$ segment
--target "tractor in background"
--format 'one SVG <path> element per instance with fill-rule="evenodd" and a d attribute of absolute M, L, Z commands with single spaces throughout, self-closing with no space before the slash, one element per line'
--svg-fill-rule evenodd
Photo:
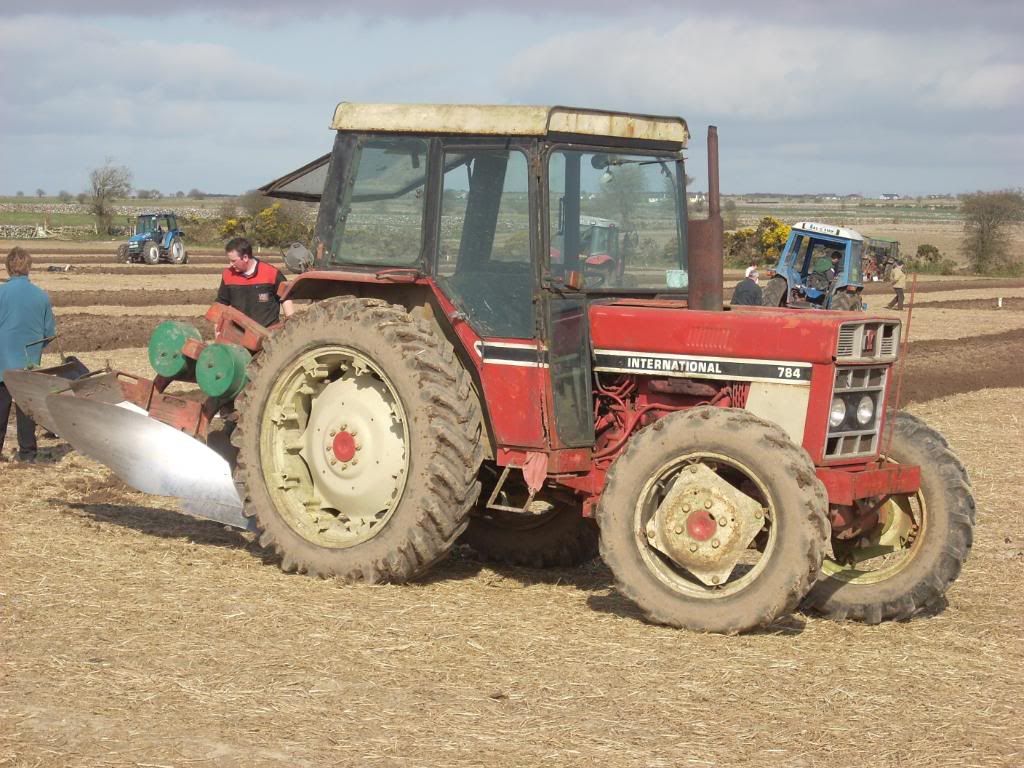
<path fill-rule="evenodd" d="M 281 286 L 280 297 L 311 302 L 277 328 L 267 329 L 223 304 L 212 307 L 213 341 L 186 323 L 163 323 L 149 343 L 153 379 L 117 372 L 97 373 L 54 393 L 52 377 L 29 371 L 4 372 L 11 393 L 42 423 L 141 491 L 177 497 L 186 511 L 253 531 L 287 571 L 351 582 L 404 582 L 423 574 L 461 539 L 487 558 L 543 565 L 577 563 L 599 551 L 621 591 L 654 623 L 731 634 L 769 625 L 801 604 L 831 617 L 864 621 L 902 620 L 940 604 L 971 548 L 975 505 L 968 475 L 940 433 L 894 406 L 901 323 L 890 317 L 758 307 L 724 308 L 717 131 L 708 129 L 709 217 L 687 220 L 684 165 L 689 132 L 682 118 L 557 107 L 341 104 L 331 120 L 336 136 L 330 157 L 265 185 L 265 195 L 321 201 L 312 248 L 287 258 L 302 274 Z M 585 285 L 584 204 L 597 189 L 599 169 L 630 167 L 640 189 L 672 191 L 668 203 L 636 226 L 662 260 L 655 265 L 626 262 L 623 286 Z M 192 382 L 203 396 L 172 391 L 176 382 Z M 561 261 L 550 258 L 558 230 L 564 238 Z M 688 274 L 688 290 L 672 283 L 677 273 Z"/>
<path fill-rule="evenodd" d="M 862 261 L 863 262 L 862 273 L 864 282 L 887 280 L 893 266 L 899 260 L 899 242 L 888 238 L 864 238 Z"/>
<path fill-rule="evenodd" d="M 120 263 L 142 263 L 154 265 L 162 261 L 177 265 L 188 263 L 188 256 L 185 245 L 185 234 L 178 226 L 176 214 L 172 212 L 160 212 L 158 213 L 143 213 L 138 216 L 132 228 L 133 234 L 129 237 L 128 242 L 120 245 L 117 252 L 116 261 Z"/>
<path fill-rule="evenodd" d="M 862 249 L 864 237 L 852 229 L 813 222 L 799 222 L 793 226 L 775 267 L 768 272 L 769 279 L 763 289 L 763 306 L 831 309 L 850 311 L 862 310 Z"/>

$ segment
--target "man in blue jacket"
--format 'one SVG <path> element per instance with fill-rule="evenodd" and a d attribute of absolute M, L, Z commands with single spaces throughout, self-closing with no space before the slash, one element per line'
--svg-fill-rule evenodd
<path fill-rule="evenodd" d="M 22 369 L 40 364 L 43 343 L 31 344 L 53 336 L 55 332 L 55 319 L 47 293 L 31 283 L 28 277 L 31 266 L 31 255 L 24 248 L 14 247 L 6 257 L 6 268 L 10 278 L 5 285 L 0 285 L 0 456 L 4 443 L 13 399 L 3 381 L 3 371 L 7 369 Z M 17 414 L 18 460 L 34 461 L 37 450 L 34 421 L 18 407 Z"/>

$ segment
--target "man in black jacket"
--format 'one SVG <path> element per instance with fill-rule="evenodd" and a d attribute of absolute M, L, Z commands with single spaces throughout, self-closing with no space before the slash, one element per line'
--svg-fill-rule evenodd
<path fill-rule="evenodd" d="M 746 269 L 744 278 L 736 285 L 731 302 L 731 306 L 738 306 L 742 305 L 751 306 L 762 306 L 762 290 L 758 284 L 758 273 L 755 266 L 751 266 Z"/>
<path fill-rule="evenodd" d="M 216 302 L 234 307 L 266 327 L 277 324 L 282 310 L 287 318 L 293 312 L 292 301 L 281 301 L 278 294 L 278 287 L 287 280 L 275 266 L 258 260 L 253 256 L 251 243 L 244 237 L 235 237 L 226 244 L 225 249 L 229 265 L 223 272 Z"/>

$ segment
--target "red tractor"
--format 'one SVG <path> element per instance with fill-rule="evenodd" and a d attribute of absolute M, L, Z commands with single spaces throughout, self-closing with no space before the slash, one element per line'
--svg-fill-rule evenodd
<path fill-rule="evenodd" d="M 538 565 L 579 562 L 599 548 L 620 589 L 654 622 L 728 634 L 766 625 L 802 603 L 832 617 L 868 621 L 903 619 L 940 604 L 970 549 L 975 511 L 968 475 L 941 435 L 911 415 L 892 411 L 900 321 L 856 313 L 812 313 L 776 308 L 723 309 L 716 133 L 709 129 L 710 217 L 687 221 L 683 151 L 690 135 L 683 119 L 555 107 L 365 105 L 342 103 L 332 119 L 336 137 L 332 154 L 266 186 L 266 194 L 321 202 L 313 250 L 293 249 L 288 261 L 303 273 L 285 286 L 287 298 L 310 304 L 270 333 L 231 311 L 213 309 L 219 339 L 211 344 L 173 323 L 155 336 L 149 355 L 160 375 L 151 380 L 110 372 L 57 388 L 30 372 L 5 378 L 22 407 L 141 490 L 181 497 L 185 510 L 255 530 L 262 545 L 278 552 L 283 569 L 349 581 L 402 582 L 418 576 L 463 538 L 486 557 Z M 638 196 L 671 188 L 674 200 L 637 224 L 650 257 L 624 264 L 629 289 L 585 284 L 584 212 L 608 167 L 630 170 Z M 197 381 L 206 400 L 171 394 L 173 380 Z M 551 245 L 560 236 L 563 260 L 552 262 Z M 672 288 L 680 271 L 688 274 L 688 291 Z"/>

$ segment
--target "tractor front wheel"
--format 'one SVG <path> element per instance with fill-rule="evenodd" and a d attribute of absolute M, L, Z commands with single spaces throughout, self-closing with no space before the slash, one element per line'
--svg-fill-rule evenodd
<path fill-rule="evenodd" d="M 346 298 L 324 301 L 295 316 L 268 340 L 250 368 L 250 383 L 238 400 L 239 420 L 231 440 L 239 449 L 235 477 L 243 497 L 245 516 L 256 519 L 261 544 L 280 553 L 282 569 L 355 582 L 401 582 L 415 577 L 447 552 L 466 525 L 467 517 L 479 494 L 478 470 L 482 460 L 482 424 L 479 406 L 467 373 L 446 341 L 403 309 L 379 300 Z"/>
<path fill-rule="evenodd" d="M 860 293 L 844 291 L 841 291 L 834 296 L 830 305 L 830 309 L 841 311 L 862 311 L 863 305 Z"/>
<path fill-rule="evenodd" d="M 742 410 L 701 407 L 667 416 L 638 432 L 625 451 L 612 465 L 598 511 L 601 555 L 615 576 L 618 588 L 654 622 L 696 630 L 732 634 L 766 625 L 795 608 L 817 577 L 828 535 L 827 496 L 808 455 L 777 426 Z"/>
<path fill-rule="evenodd" d="M 160 252 L 159 245 L 153 241 L 148 241 L 143 244 L 141 251 L 141 255 L 144 262 L 149 265 L 155 265 L 159 263 L 160 257 Z"/>
<path fill-rule="evenodd" d="M 785 278 L 776 276 L 772 278 L 767 282 L 762 291 L 762 306 L 777 307 L 786 305 L 786 297 L 788 290 L 788 284 Z"/>
<path fill-rule="evenodd" d="M 912 415 L 898 412 L 888 423 L 882 444 L 886 459 L 893 463 L 918 465 L 921 470 L 921 489 L 913 494 L 889 497 L 872 516 L 875 521 L 855 537 L 833 538 L 833 557 L 824 559 L 821 576 L 809 594 L 805 605 L 827 616 L 876 624 L 884 620 L 902 620 L 942 604 L 945 592 L 959 574 L 972 544 L 976 505 L 966 470 L 949 448 L 943 436 Z"/>
<path fill-rule="evenodd" d="M 118 247 L 115 259 L 115 263 L 131 263 L 132 259 L 128 244 L 122 244 Z"/>

